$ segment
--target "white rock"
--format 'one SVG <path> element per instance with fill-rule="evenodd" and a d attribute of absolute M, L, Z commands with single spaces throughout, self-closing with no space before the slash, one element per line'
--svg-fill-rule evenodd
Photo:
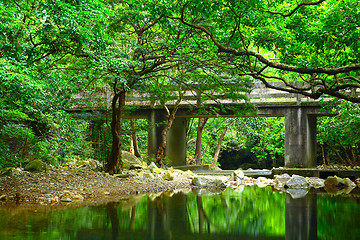
<path fill-rule="evenodd" d="M 306 178 L 306 179 L 310 185 L 312 187 L 317 188 L 321 188 L 325 186 L 324 181 L 325 183 L 325 180 L 317 177 L 309 177 L 311 178 Z"/>
<path fill-rule="evenodd" d="M 193 177 L 192 183 L 193 185 L 201 187 L 224 187 L 225 185 L 222 180 L 216 178 L 204 177 L 195 177 L 194 179 Z"/>
<path fill-rule="evenodd" d="M 309 183 L 308 182 L 304 177 L 298 175 L 294 175 L 286 182 L 285 186 L 286 186 L 290 188 L 307 188 L 309 187 Z"/>

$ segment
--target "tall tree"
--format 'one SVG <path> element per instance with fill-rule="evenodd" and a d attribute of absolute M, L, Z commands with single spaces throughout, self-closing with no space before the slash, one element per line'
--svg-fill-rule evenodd
<path fill-rule="evenodd" d="M 202 136 L 203 130 L 208 119 L 209 118 L 202 117 L 204 118 L 199 118 L 198 123 L 197 132 L 196 141 L 195 158 L 195 164 L 200 165 L 202 164 L 201 158 L 202 156 L 202 147 L 201 149 L 202 143 Z"/>
<path fill-rule="evenodd" d="M 126 93 L 136 90 L 140 91 L 145 90 L 151 83 L 160 79 L 165 79 L 165 85 L 173 80 L 171 76 L 176 75 L 176 71 L 169 71 L 179 66 L 186 53 L 179 51 L 176 46 L 185 42 L 188 31 L 177 27 L 178 23 L 173 24 L 165 18 L 165 13 L 160 11 L 154 11 L 157 7 L 157 2 L 137 0 L 117 3 L 112 3 L 112 14 L 110 22 L 109 34 L 113 41 L 112 46 L 108 51 L 103 54 L 102 58 L 97 60 L 98 65 L 98 69 L 102 69 L 108 80 L 113 86 L 114 95 L 112 101 L 112 134 L 113 140 L 110 157 L 107 162 L 106 171 L 113 172 L 119 170 L 121 144 L 119 135 L 121 130 L 121 120 L 124 110 Z"/>

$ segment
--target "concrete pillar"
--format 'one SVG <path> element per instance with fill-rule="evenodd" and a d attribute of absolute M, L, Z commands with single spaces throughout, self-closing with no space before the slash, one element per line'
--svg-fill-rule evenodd
<path fill-rule="evenodd" d="M 163 125 L 159 124 L 165 121 L 166 121 L 166 112 L 164 111 L 160 111 L 152 110 L 149 116 L 150 127 L 148 131 L 148 156 L 151 158 L 155 158 L 157 153 L 158 148 L 160 144 L 161 138 L 161 134 L 163 127 Z"/>
<path fill-rule="evenodd" d="M 307 157 L 306 155 L 307 163 L 307 167 L 316 167 L 316 154 L 317 148 L 316 150 L 317 143 L 317 139 L 316 135 L 317 131 L 317 116 L 315 115 L 309 115 L 308 113 L 307 118 Z"/>
<path fill-rule="evenodd" d="M 186 165 L 186 125 L 187 119 L 185 118 L 176 118 L 168 134 L 167 139 L 166 156 L 171 162 L 170 161 L 170 166 L 177 166 Z"/>
<path fill-rule="evenodd" d="M 170 161 L 168 164 L 171 166 L 178 166 L 186 164 L 186 118 L 176 118 L 173 123 L 173 124 L 168 133 L 166 150 L 165 151 L 165 155 Z M 159 111 L 153 110 L 149 116 L 149 120 L 151 124 L 151 127 L 148 131 L 148 153 L 149 157 L 155 157 L 159 146 L 161 141 L 161 133 L 163 129 L 164 125 L 160 124 L 166 120 L 166 111 Z"/>
<path fill-rule="evenodd" d="M 316 115 L 308 115 L 306 108 L 296 107 L 288 108 L 285 113 L 285 167 L 303 167 L 303 168 L 316 166 Z"/>

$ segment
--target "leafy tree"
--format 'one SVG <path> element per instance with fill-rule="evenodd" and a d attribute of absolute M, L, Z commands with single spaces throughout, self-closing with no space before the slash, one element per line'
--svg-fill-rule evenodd
<path fill-rule="evenodd" d="M 196 47 L 202 40 L 202 35 L 192 29 L 182 25 L 178 22 L 166 17 L 174 10 L 169 6 L 170 2 L 165 2 L 137 0 L 117 3 L 111 1 L 112 15 L 110 19 L 109 35 L 111 36 L 113 47 L 104 52 L 101 58 L 97 59 L 98 69 L 104 73 L 113 87 L 114 95 L 112 102 L 112 133 L 113 139 L 112 150 L 107 163 L 106 171 L 113 172 L 119 168 L 119 158 L 121 122 L 124 110 L 125 96 L 130 91 L 153 91 L 163 105 L 162 86 L 171 84 L 177 86 L 180 90 L 183 86 L 203 92 L 216 88 L 217 92 L 225 97 L 244 98 L 244 93 L 239 94 L 234 88 L 245 90 L 244 86 L 239 84 L 239 78 L 235 73 L 236 69 L 229 68 L 206 50 Z M 209 93 L 203 95 L 202 101 L 213 98 Z M 241 82 L 249 82 L 248 78 Z M 229 83 L 236 84 L 230 87 Z"/>
<path fill-rule="evenodd" d="M 200 48 L 211 49 L 225 62 L 237 68 L 244 75 L 248 76 L 261 81 L 268 87 L 317 98 L 325 94 L 345 99 L 354 102 L 360 102 L 360 98 L 353 91 L 360 87 L 359 82 L 359 33 L 358 22 L 360 18 L 359 5 L 358 1 L 348 0 L 343 1 L 331 0 L 321 0 L 313 2 L 305 1 L 272 1 L 258 0 L 254 1 L 214 0 L 207 1 L 189 0 L 167 2 L 175 9 L 170 17 L 197 31 L 202 32 L 208 41 L 199 42 Z M 281 81 L 280 85 L 273 81 Z"/>
<path fill-rule="evenodd" d="M 360 118 L 359 105 L 345 101 L 341 101 L 336 106 L 334 110 L 338 113 L 336 116 L 326 117 L 319 118 L 318 132 L 318 141 L 320 146 L 321 152 L 322 163 L 327 165 L 337 163 L 354 166 L 360 164 L 360 139 L 358 134 L 358 130 L 360 125 Z"/>
<path fill-rule="evenodd" d="M 34 0 L 19 0 L 17 1 L 0 1 L 0 19 L 1 23 L 0 50 L 0 97 L 1 145 L 6 157 L 2 161 L 3 166 L 8 165 L 17 165 L 26 158 L 40 158 L 49 161 L 51 157 L 61 161 L 68 155 L 78 155 L 86 149 L 82 147 L 83 133 L 87 126 L 72 119 L 63 111 L 73 105 L 71 96 L 87 84 L 87 80 L 94 77 L 89 65 L 96 54 L 106 46 L 103 27 L 107 14 L 103 4 L 98 1 L 84 1 Z"/>

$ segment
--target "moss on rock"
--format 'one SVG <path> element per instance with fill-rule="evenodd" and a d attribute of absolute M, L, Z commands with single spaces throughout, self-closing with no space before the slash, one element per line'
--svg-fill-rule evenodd
<path fill-rule="evenodd" d="M 25 172 L 26 171 L 33 172 L 46 172 L 48 169 L 48 165 L 40 160 L 35 160 L 30 162 L 24 167 Z"/>

